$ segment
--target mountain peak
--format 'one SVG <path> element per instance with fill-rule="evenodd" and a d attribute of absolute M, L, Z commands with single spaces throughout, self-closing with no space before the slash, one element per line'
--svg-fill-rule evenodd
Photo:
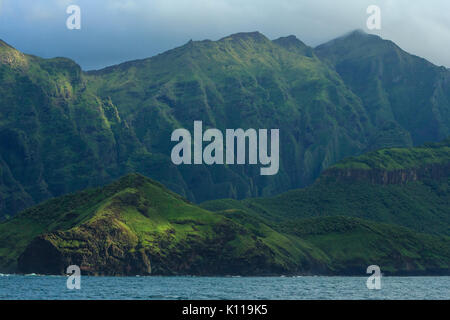
<path fill-rule="evenodd" d="M 274 43 L 285 46 L 306 46 L 305 44 L 294 35 L 288 35 L 290 36 L 283 37 L 273 40 Z"/>
<path fill-rule="evenodd" d="M 373 34 L 368 33 L 361 29 L 357 29 L 343 35 L 341 38 L 361 39 L 365 39 L 370 40 L 368 39 L 375 40 L 383 40 L 380 36 Z"/>
<path fill-rule="evenodd" d="M 370 42 L 374 40 L 379 40 L 383 41 L 383 39 L 377 35 L 367 33 L 363 30 L 361 29 L 357 29 L 352 31 L 348 32 L 341 36 L 318 46 L 316 49 L 326 48 L 327 47 L 335 45 L 338 43 L 345 43 L 350 42 L 354 44 L 358 44 L 362 42 Z"/>
<path fill-rule="evenodd" d="M 365 36 L 370 35 L 362 29 L 356 29 L 354 30 L 349 32 L 345 35 L 343 36 Z"/>
<path fill-rule="evenodd" d="M 294 35 L 288 35 L 290 36 L 283 37 L 273 40 L 273 43 L 286 49 L 291 50 L 295 50 L 303 55 L 311 57 L 313 56 L 313 50 L 305 44 Z"/>
<path fill-rule="evenodd" d="M 173 192 L 166 188 L 163 184 L 136 172 L 132 172 L 125 175 L 120 178 L 107 186 L 106 187 L 116 191 L 117 192 L 121 191 L 128 188 L 134 188 L 139 189 L 146 185 L 152 185 L 158 188 L 160 191 L 172 196 L 184 202 L 190 203 L 189 201 L 181 196 Z"/>
<path fill-rule="evenodd" d="M 236 33 L 218 40 L 221 41 L 231 41 L 229 40 L 240 41 L 238 40 L 246 41 L 251 40 L 257 42 L 264 42 L 269 41 L 269 39 L 261 33 L 257 31 L 253 31 L 255 32 L 244 32 Z"/>
<path fill-rule="evenodd" d="M 153 180 L 138 173 L 133 172 L 125 175 L 120 178 L 110 185 L 116 185 L 122 187 L 120 188 L 125 188 L 134 187 L 138 188 L 147 183 L 148 183 L 160 186 L 164 188 L 165 189 L 161 184 Z"/>

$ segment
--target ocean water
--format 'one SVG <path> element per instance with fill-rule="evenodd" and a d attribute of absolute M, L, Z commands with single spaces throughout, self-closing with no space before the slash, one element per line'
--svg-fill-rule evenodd
<path fill-rule="evenodd" d="M 95 277 L 81 276 L 81 290 L 68 290 L 66 284 L 68 278 L 63 276 L 35 276 L 0 275 L 0 299 L 52 299 L 101 299 L 150 299 L 162 300 L 227 299 L 232 300 L 239 299 L 267 299 L 272 300 L 295 299 L 440 299 L 450 300 L 450 277 L 381 277 L 381 290 L 369 290 L 366 286 L 367 277 Z"/>

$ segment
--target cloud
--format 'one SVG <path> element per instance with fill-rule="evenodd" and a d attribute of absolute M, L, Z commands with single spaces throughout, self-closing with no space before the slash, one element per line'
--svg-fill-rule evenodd
<path fill-rule="evenodd" d="M 69 56 L 81 64 L 85 69 L 96 68 L 132 59 L 148 57 L 184 43 L 189 40 L 218 39 L 232 33 L 257 30 L 272 38 L 293 34 L 308 44 L 314 46 L 354 29 L 366 28 L 367 7 L 372 4 L 380 5 L 382 16 L 382 29 L 376 33 L 383 37 L 392 40 L 407 51 L 424 57 L 437 64 L 450 67 L 450 20 L 446 15 L 450 9 L 450 2 L 446 0 L 414 1 L 406 0 L 251 0 L 47 0 L 3 0 L 4 11 L 0 11 L 0 38 L 5 38 L 13 45 L 28 52 L 45 56 Z M 80 5 L 82 12 L 82 30 L 68 31 L 65 27 L 65 8 L 70 4 Z"/>

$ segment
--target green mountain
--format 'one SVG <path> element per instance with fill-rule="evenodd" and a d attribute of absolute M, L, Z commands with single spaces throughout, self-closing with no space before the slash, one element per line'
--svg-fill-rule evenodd
<path fill-rule="evenodd" d="M 137 174 L 130 174 L 103 188 L 91 189 L 51 200 L 27 210 L 0 224 L 0 272 L 63 274 L 67 265 L 80 265 L 84 274 L 103 275 L 132 275 L 139 274 L 168 275 L 181 274 L 204 275 L 259 275 L 290 274 L 363 275 L 368 265 L 377 264 L 385 274 L 407 275 L 430 274 L 450 274 L 450 219 L 448 210 L 450 202 L 450 140 L 409 149 L 383 149 L 343 161 L 325 171 L 315 184 L 307 188 L 288 192 L 277 197 L 240 200 L 226 199 L 206 202 L 198 207 L 154 181 Z"/>
<path fill-rule="evenodd" d="M 235 34 L 217 41 L 190 42 L 183 46 L 149 59 L 134 61 L 89 73 L 89 84 L 101 97 L 110 98 L 118 108 L 122 118 L 132 124 L 138 138 L 150 152 L 168 156 L 173 145 L 167 142 L 173 129 L 183 127 L 192 130 L 194 120 L 202 120 L 205 128 L 218 128 L 223 132 L 228 128 L 281 128 L 280 139 L 280 171 L 275 177 L 260 176 L 258 166 L 182 166 L 177 168 L 177 177 L 182 177 L 183 184 L 173 178 L 174 174 L 163 168 L 157 176 L 146 169 L 148 157 L 139 155 L 135 161 L 135 169 L 161 182 L 173 190 L 196 202 L 222 197 L 243 198 L 251 196 L 272 194 L 311 183 L 324 168 L 347 155 L 361 152 L 365 148 L 369 127 L 363 125 L 364 111 L 359 99 L 348 89 L 335 72 L 314 55 L 313 50 L 293 37 L 271 41 L 261 34 L 256 32 Z"/>
<path fill-rule="evenodd" d="M 410 54 L 404 51 L 391 41 L 384 40 L 377 36 L 366 34 L 362 31 L 355 31 L 345 36 L 324 44 L 315 49 L 316 54 L 335 69 L 349 88 L 360 97 L 372 124 L 384 130 L 373 136 L 371 143 L 372 148 L 399 146 L 410 140 L 415 145 L 419 145 L 429 141 L 440 141 L 450 136 L 450 92 L 449 88 L 450 80 L 450 73 L 448 69 L 436 66 L 422 58 Z"/>
<path fill-rule="evenodd" d="M 212 199 L 266 196 L 309 185 L 327 168 L 343 158 L 383 147 L 399 147 L 439 140 L 450 135 L 450 109 L 448 71 L 401 51 L 392 43 L 373 36 L 354 33 L 315 49 L 311 48 L 292 36 L 271 41 L 258 32 L 235 34 L 216 41 L 191 41 L 184 45 L 148 59 L 128 62 L 97 71 L 83 72 L 77 64 L 66 58 L 43 59 L 21 53 L 5 43 L 0 41 L 0 216 L 10 216 L 43 200 L 90 187 L 102 186 L 130 172 L 138 172 L 162 183 L 171 190 L 197 203 Z M 174 129 L 182 127 L 192 130 L 194 120 L 202 120 L 205 128 L 280 128 L 280 172 L 274 176 L 260 176 L 259 166 L 174 166 L 170 160 L 170 134 Z"/>
<path fill-rule="evenodd" d="M 295 228 L 297 221 L 301 222 L 307 218 L 315 218 L 327 216 L 342 216 L 360 218 L 376 222 L 406 227 L 417 232 L 446 236 L 450 236 L 450 138 L 440 143 L 429 143 L 423 146 L 414 148 L 394 148 L 377 150 L 358 157 L 347 158 L 326 170 L 312 186 L 302 189 L 290 191 L 275 197 L 267 198 L 246 199 L 241 201 L 230 199 L 216 200 L 203 203 L 201 207 L 213 211 L 220 211 L 237 209 L 273 222 L 277 225 L 281 223 L 288 229 Z"/>

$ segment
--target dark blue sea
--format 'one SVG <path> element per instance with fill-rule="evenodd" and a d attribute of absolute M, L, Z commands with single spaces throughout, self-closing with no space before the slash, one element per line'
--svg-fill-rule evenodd
<path fill-rule="evenodd" d="M 441 299 L 450 300 L 450 277 L 381 277 L 381 290 L 369 290 L 366 286 L 367 277 L 95 277 L 81 276 L 81 290 L 69 290 L 66 284 L 68 278 L 63 276 L 47 276 L 31 275 L 25 276 L 0 274 L 0 299 L 120 299 L 167 299 L 171 300 L 190 299 L 268 299 L 272 300 L 293 299 Z"/>

